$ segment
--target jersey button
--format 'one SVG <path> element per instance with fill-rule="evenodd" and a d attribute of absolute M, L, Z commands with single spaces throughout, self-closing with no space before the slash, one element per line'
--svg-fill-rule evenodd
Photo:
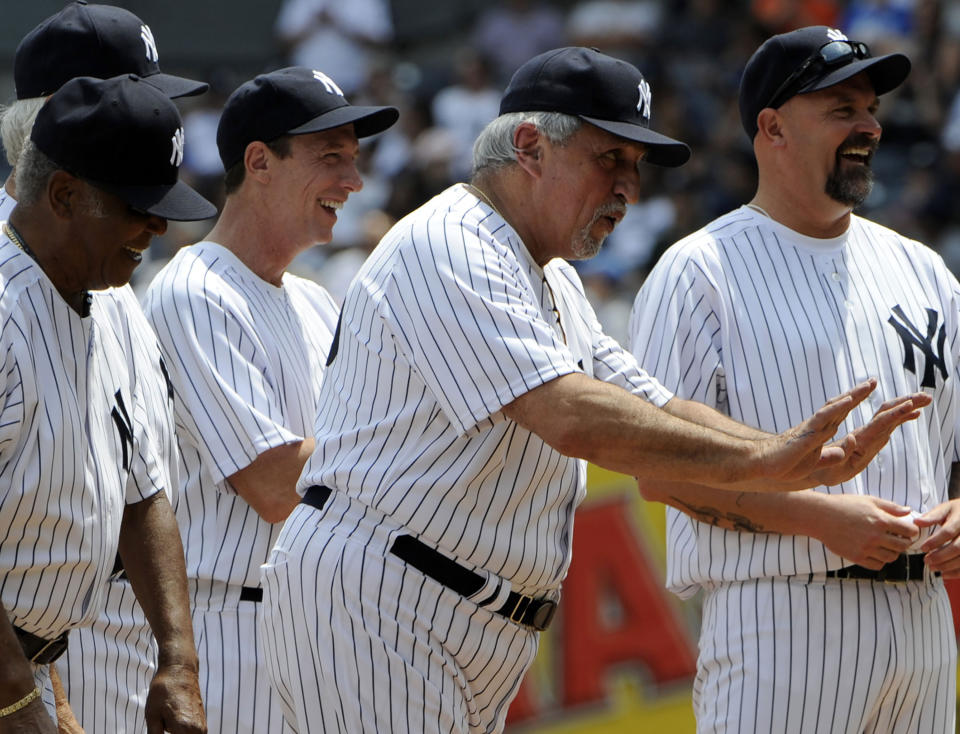
<path fill-rule="evenodd" d="M 839 272 L 833 272 L 831 276 L 834 281 L 839 281 L 841 277 Z"/>

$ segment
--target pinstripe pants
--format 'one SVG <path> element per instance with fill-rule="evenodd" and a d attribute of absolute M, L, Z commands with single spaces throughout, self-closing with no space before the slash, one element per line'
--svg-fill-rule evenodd
<path fill-rule="evenodd" d="M 539 635 L 479 606 L 420 573 L 388 552 L 392 539 L 403 530 L 372 511 L 336 492 L 322 512 L 301 504 L 288 519 L 264 570 L 264 642 L 268 653 L 271 679 L 284 704 L 286 715 L 299 734 L 323 732 L 457 734 L 502 731 L 507 709 L 536 653 Z"/>
<path fill-rule="evenodd" d="M 146 731 L 145 712 L 146 699 L 157 664 L 157 647 L 145 615 L 136 598 L 129 581 L 118 579 L 108 582 L 103 610 L 92 626 L 71 631 L 67 652 L 56 663 L 75 717 L 86 732 L 108 732 L 120 734 L 142 734 Z"/>
<path fill-rule="evenodd" d="M 949 602 L 942 581 L 927 574 L 926 580 L 902 583 L 799 577 L 766 578 L 719 584 L 707 591 L 704 603 L 698 670 L 693 697 L 699 733 L 759 732 L 860 734 L 865 732 L 916 734 L 953 734 L 956 702 L 956 645 Z"/>
<path fill-rule="evenodd" d="M 193 626 L 199 661 L 199 680 L 210 734 L 280 734 L 290 732 L 268 678 L 260 644 L 258 619 L 261 604 L 250 601 L 240 601 L 240 587 L 218 582 L 190 581 Z"/>

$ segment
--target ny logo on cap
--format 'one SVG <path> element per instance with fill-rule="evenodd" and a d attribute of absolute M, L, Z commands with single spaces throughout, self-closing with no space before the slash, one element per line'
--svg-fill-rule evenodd
<path fill-rule="evenodd" d="M 159 58 L 158 52 L 152 32 L 148 26 L 142 23 L 140 36 L 145 45 L 145 51 L 147 59 L 154 62 L 158 62 Z"/>
<path fill-rule="evenodd" d="M 648 82 L 644 78 L 638 85 L 639 98 L 636 107 L 637 111 L 644 119 L 649 120 L 651 115 L 652 90 Z"/>
<path fill-rule="evenodd" d="M 313 75 L 315 79 L 319 81 L 324 85 L 327 92 L 332 94 L 336 94 L 342 97 L 344 94 L 335 82 L 325 74 L 317 70 L 313 70 Z"/>
<path fill-rule="evenodd" d="M 170 160 L 171 165 L 178 167 L 182 164 L 185 136 L 184 129 L 180 126 L 171 138 L 173 148 Z"/>
<path fill-rule="evenodd" d="M 827 37 L 831 39 L 831 41 L 847 41 L 848 37 L 840 30 L 831 28 L 827 32 Z"/>

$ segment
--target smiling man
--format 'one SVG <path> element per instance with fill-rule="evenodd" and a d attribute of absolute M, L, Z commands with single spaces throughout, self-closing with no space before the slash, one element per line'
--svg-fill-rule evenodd
<path fill-rule="evenodd" d="M 135 75 L 102 80 L 82 76 L 66 83 L 42 105 L 17 165 L 18 202 L 0 236 L 0 307 L 3 313 L 0 350 L 4 355 L 0 448 L 0 516 L 6 532 L 0 542 L 2 675 L 0 679 L 0 720 L 13 731 L 55 731 L 55 726 L 35 700 L 47 688 L 49 666 L 67 647 L 69 631 L 98 619 L 118 550 L 158 643 L 159 661 L 146 705 L 149 729 L 195 734 L 205 731 L 179 534 L 164 491 L 165 475 L 147 416 L 147 376 L 128 358 L 140 328 L 113 287 L 126 285 L 154 236 L 164 233 L 168 220 L 195 220 L 214 216 L 216 208 L 179 180 L 175 141 L 184 133 L 178 111 L 165 94 Z M 44 698 L 52 716 L 52 699 Z"/>
<path fill-rule="evenodd" d="M 795 430 L 753 441 L 757 434 L 704 406 L 675 398 L 639 368 L 635 360 L 601 330 L 569 259 L 593 256 L 639 193 L 641 162 L 675 167 L 688 160 L 688 147 L 649 129 L 650 88 L 636 67 L 588 48 L 562 48 L 535 57 L 517 70 L 501 102 L 501 112 L 474 144 L 475 174 L 471 183 L 453 186 L 393 226 L 349 286 L 319 400 L 315 449 L 298 483 L 304 501 L 288 518 L 264 569 L 264 634 L 274 683 L 297 732 L 500 732 L 509 706 L 553 616 L 570 559 L 574 510 L 584 496 L 585 458 L 623 473 L 729 484 L 770 476 L 766 489 L 812 486 L 809 472 L 837 471 L 833 483 L 849 476 L 852 453 L 820 448 L 843 418 L 874 386 L 867 380 Z M 881 440 L 900 422 L 918 414 L 908 397 L 870 427 Z M 823 467 L 827 453 L 842 464 Z"/>
<path fill-rule="evenodd" d="M 330 242 L 339 209 L 363 185 L 355 165 L 359 139 L 388 129 L 399 117 L 395 108 L 350 106 L 333 80 L 317 70 L 293 67 L 258 76 L 242 85 L 227 100 L 216 137 L 225 171 L 226 200 L 221 217 L 204 241 L 182 249 L 156 277 L 148 290 L 144 308 L 158 335 L 174 389 L 176 426 L 181 453 L 181 498 L 176 511 L 183 535 L 204 698 L 210 731 L 224 734 L 280 732 L 284 726 L 279 702 L 273 696 L 259 652 L 257 619 L 261 605 L 260 570 L 284 520 L 299 500 L 294 486 L 313 445 L 312 432 L 321 382 L 337 319 L 337 306 L 322 286 L 284 272 L 298 254 L 317 244 Z"/>
<path fill-rule="evenodd" d="M 839 485 L 783 496 L 724 493 L 693 484 L 641 481 L 644 497 L 668 503 L 668 587 L 685 598 L 704 588 L 705 597 L 694 704 L 700 732 L 954 732 L 956 642 L 942 577 L 960 577 L 960 506 L 949 486 L 960 456 L 960 286 L 936 252 L 852 213 L 872 190 L 871 160 L 879 142 L 878 98 L 904 82 L 911 64 L 901 53 L 872 57 L 866 46 L 820 25 L 774 36 L 753 53 L 741 79 L 740 114 L 758 161 L 759 185 L 753 200 L 674 245 L 651 272 L 636 301 L 631 326 L 634 353 L 668 388 L 770 432 L 783 429 L 826 397 L 874 375 L 879 385 L 872 397 L 848 417 L 848 430 L 869 422 L 871 409 L 901 394 L 922 391 L 931 402 L 922 419 L 903 426 L 862 473 Z"/>

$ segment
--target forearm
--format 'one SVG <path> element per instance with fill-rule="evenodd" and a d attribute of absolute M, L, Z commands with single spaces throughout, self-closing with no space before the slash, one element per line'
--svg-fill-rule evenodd
<path fill-rule="evenodd" d="M 182 544 L 172 509 L 164 493 L 160 492 L 150 498 L 126 507 L 120 534 L 120 555 L 136 596 L 144 611 L 158 644 L 160 665 L 178 665 L 197 671 L 197 655 L 193 636 Z"/>
<path fill-rule="evenodd" d="M 228 477 L 228 481 L 242 498 L 266 521 L 271 523 L 282 522 L 299 503 L 300 497 L 296 491 L 296 485 L 303 467 L 313 450 L 315 443 L 312 437 L 275 447 L 262 453 L 248 466 Z"/>
<path fill-rule="evenodd" d="M 675 396 L 663 406 L 663 410 L 678 418 L 709 427 L 732 436 L 748 439 L 757 439 L 769 437 L 771 434 L 739 422 L 702 403 L 683 399 Z"/>
<path fill-rule="evenodd" d="M 732 492 L 691 483 L 673 482 L 648 479 L 637 482 L 644 499 L 669 505 L 699 521 L 728 530 L 818 537 L 818 519 L 826 509 L 826 496 L 818 492 L 806 491 L 782 493 Z"/>
<path fill-rule="evenodd" d="M 566 455 L 585 459 L 602 467 L 637 477 L 659 477 L 677 481 L 725 484 L 750 479 L 753 443 L 673 415 L 619 388 L 576 374 L 563 377 L 541 386 L 521 397 L 503 410 L 510 418 L 541 436 L 552 447 Z"/>
<path fill-rule="evenodd" d="M 35 689 L 36 684 L 31 665 L 24 655 L 15 634 L 11 623 L 4 607 L 0 604 L 0 652 L 3 662 L 0 666 L 0 709 L 13 705 L 22 700 Z M 48 714 L 41 699 L 37 697 L 22 708 L 0 719 L 0 732 L 56 732 L 56 726 Z"/>

